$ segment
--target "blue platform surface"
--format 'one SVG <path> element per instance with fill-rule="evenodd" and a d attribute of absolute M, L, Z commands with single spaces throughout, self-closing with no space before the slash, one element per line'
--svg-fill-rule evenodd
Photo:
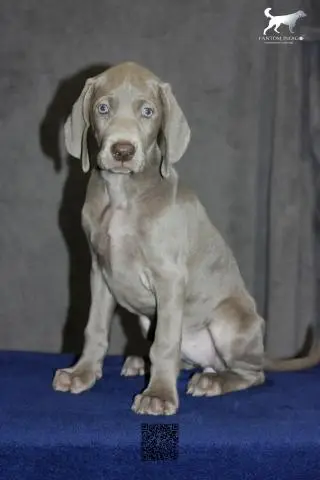
<path fill-rule="evenodd" d="M 90 391 L 77 395 L 52 391 L 51 384 L 54 370 L 72 364 L 72 357 L 67 355 L 40 354 L 17 352 L 0 352 L 0 478 L 6 480 L 53 480 L 181 479 L 231 479 L 287 480 L 303 479 L 320 480 L 320 367 L 301 372 L 268 374 L 266 384 L 248 390 L 213 398 L 194 398 L 185 394 L 186 384 L 191 372 L 181 372 L 178 383 L 181 405 L 178 415 L 156 417 L 135 415 L 130 408 L 134 395 L 143 389 L 145 382 L 144 377 L 126 378 L 120 376 L 122 357 L 106 357 L 103 378 Z M 170 424 L 178 436 L 178 458 L 155 460 L 143 458 L 143 452 L 165 452 L 171 448 L 171 455 L 174 450 L 169 436 L 154 442 L 154 437 L 141 435 L 142 423 L 148 432 L 153 424 Z"/>

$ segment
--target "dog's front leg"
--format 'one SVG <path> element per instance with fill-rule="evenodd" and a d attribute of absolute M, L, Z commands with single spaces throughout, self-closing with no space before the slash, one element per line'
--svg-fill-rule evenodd
<path fill-rule="evenodd" d="M 290 33 L 294 34 L 292 33 L 294 33 L 295 22 L 292 23 L 288 25 L 288 26 Z"/>
<path fill-rule="evenodd" d="M 100 267 L 94 254 L 92 256 L 91 279 L 91 304 L 88 323 L 85 330 L 85 339 L 84 348 L 81 356 L 77 363 L 71 367 L 57 370 L 53 382 L 53 386 L 55 390 L 64 391 L 69 391 L 72 393 L 80 393 L 91 388 L 97 379 L 101 378 L 102 374 L 102 363 L 108 347 L 108 337 L 114 310 L 115 310 L 116 303 L 104 280 Z"/>
<path fill-rule="evenodd" d="M 166 278 L 159 279 L 155 282 L 155 286 L 157 305 L 157 322 L 154 341 L 150 350 L 151 372 L 149 384 L 142 394 L 136 395 L 132 408 L 135 412 L 140 414 L 161 415 L 170 415 L 175 414 L 178 408 L 179 402 L 176 383 L 179 370 L 183 312 L 185 283 L 182 275 L 177 273 Z"/>

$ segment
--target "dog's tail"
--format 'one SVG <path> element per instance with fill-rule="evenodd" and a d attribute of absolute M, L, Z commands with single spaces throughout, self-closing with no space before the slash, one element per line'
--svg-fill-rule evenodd
<path fill-rule="evenodd" d="M 307 369 L 315 366 L 320 364 L 320 339 L 314 340 L 314 342 L 308 355 L 302 358 L 284 359 L 283 360 L 271 359 L 265 357 L 264 362 L 264 369 L 267 371 L 295 371 Z"/>
<path fill-rule="evenodd" d="M 264 11 L 265 16 L 269 18 L 273 18 L 273 15 L 270 14 L 271 8 L 266 8 Z"/>

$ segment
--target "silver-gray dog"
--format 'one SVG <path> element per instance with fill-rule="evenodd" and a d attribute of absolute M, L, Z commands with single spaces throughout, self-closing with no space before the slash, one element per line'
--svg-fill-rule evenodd
<path fill-rule="evenodd" d="M 173 166 L 184 154 L 191 138 L 188 123 L 169 86 L 147 70 L 130 61 L 112 68 L 94 78 L 89 78 L 65 125 L 66 148 L 71 155 L 82 160 L 82 168 L 86 173 L 90 168 L 87 146 L 87 130 L 91 127 L 99 147 L 97 167 L 92 170 L 82 213 L 83 227 L 87 236 L 92 257 L 91 282 L 91 309 L 85 333 L 85 346 L 80 359 L 73 367 L 56 371 L 53 383 L 55 390 L 79 393 L 90 388 L 102 375 L 102 363 L 108 348 L 108 336 L 112 317 L 117 304 L 138 315 L 142 330 L 146 335 L 152 322 L 156 321 L 154 338 L 150 351 L 150 381 L 146 389 L 135 397 L 132 408 L 137 414 L 175 414 L 179 403 L 176 382 L 181 367 L 200 366 L 204 370 L 193 375 L 188 385 L 187 393 L 196 396 L 214 396 L 264 383 L 264 369 L 287 370 L 306 368 L 320 361 L 320 350 L 317 344 L 307 358 L 279 361 L 266 359 L 264 353 L 264 320 L 258 315 L 254 301 L 247 291 L 232 253 L 209 219 L 205 210 L 194 193 L 182 185 Z M 127 357 L 121 373 L 128 376 L 144 374 L 145 366 L 142 357 Z"/>

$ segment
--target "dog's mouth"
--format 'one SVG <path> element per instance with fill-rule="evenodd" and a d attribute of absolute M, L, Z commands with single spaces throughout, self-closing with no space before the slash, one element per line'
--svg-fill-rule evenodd
<path fill-rule="evenodd" d="M 116 166 L 118 167 L 113 167 L 109 169 L 110 172 L 114 174 L 128 174 L 132 173 L 132 170 L 127 167 L 123 166 L 120 167 Z"/>
<path fill-rule="evenodd" d="M 103 171 L 108 172 L 114 174 L 119 174 L 126 175 L 138 173 L 142 171 L 145 165 L 144 158 L 139 156 L 138 157 L 134 156 L 131 160 L 124 159 L 124 160 L 120 159 L 116 161 L 112 158 L 102 156 L 102 155 L 98 154 L 96 164 L 97 168 L 102 172 Z"/>
<path fill-rule="evenodd" d="M 128 174 L 133 173 L 133 169 L 127 164 L 123 162 L 119 162 L 119 164 L 113 164 L 109 165 L 101 164 L 101 162 L 97 162 L 97 169 L 101 172 L 108 172 L 114 174 L 124 174 L 124 175 Z"/>

